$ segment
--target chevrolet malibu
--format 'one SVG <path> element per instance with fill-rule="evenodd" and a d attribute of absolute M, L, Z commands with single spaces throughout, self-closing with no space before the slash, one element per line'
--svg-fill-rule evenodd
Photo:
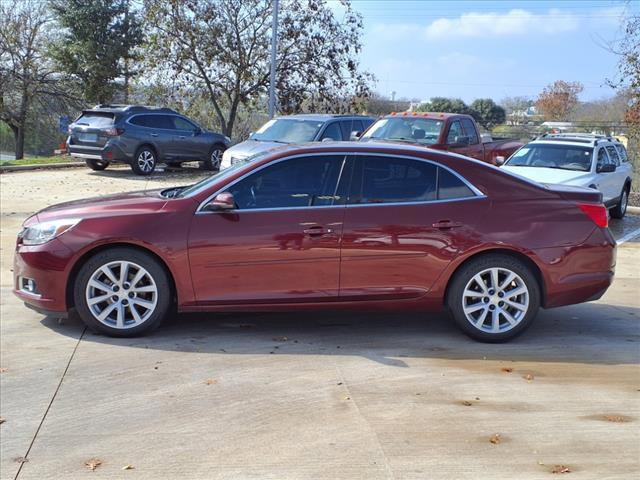
<path fill-rule="evenodd" d="M 471 337 L 483 341 L 503 341 L 518 335 L 531 324 L 539 310 L 598 299 L 611 284 L 615 265 L 615 243 L 607 226 L 607 215 L 600 192 L 577 187 L 541 185 L 481 162 L 450 153 L 397 144 L 327 143 L 275 149 L 247 163 L 239 163 L 192 186 L 131 193 L 50 206 L 27 219 L 18 237 L 14 267 L 16 295 L 30 307 L 46 315 L 62 317 L 74 308 L 89 328 L 113 336 L 132 336 L 152 331 L 176 307 L 178 312 L 337 309 L 413 310 L 435 312 L 446 309 L 458 326 Z"/>

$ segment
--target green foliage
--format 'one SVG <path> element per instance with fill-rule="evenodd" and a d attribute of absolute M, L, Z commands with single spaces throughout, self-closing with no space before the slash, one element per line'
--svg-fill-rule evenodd
<path fill-rule="evenodd" d="M 498 105 L 491 99 L 477 99 L 471 104 L 470 109 L 471 114 L 479 124 L 488 129 L 492 128 L 494 126 L 505 122 L 506 118 L 506 114 L 505 109 Z"/>
<path fill-rule="evenodd" d="M 136 12 L 129 10 L 129 0 L 50 0 L 50 7 L 62 31 L 51 47 L 50 53 L 61 70 L 81 80 L 85 101 L 92 103 L 110 102 L 118 88 L 115 80 L 126 73 L 128 61 L 135 58 L 135 48 L 143 42 L 141 22 Z"/>
<path fill-rule="evenodd" d="M 470 109 L 463 100 L 456 98 L 432 97 L 429 102 L 426 102 L 418 106 L 417 111 L 422 112 L 438 112 L 451 113 L 468 114 L 470 113 Z"/>

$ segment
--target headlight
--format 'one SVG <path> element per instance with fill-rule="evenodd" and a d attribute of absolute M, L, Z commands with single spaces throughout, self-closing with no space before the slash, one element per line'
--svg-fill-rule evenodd
<path fill-rule="evenodd" d="M 82 220 L 79 218 L 64 218 L 40 223 L 24 228 L 19 234 L 23 244 L 28 246 L 31 245 L 38 245 L 43 244 L 61 235 L 73 227 Z"/>

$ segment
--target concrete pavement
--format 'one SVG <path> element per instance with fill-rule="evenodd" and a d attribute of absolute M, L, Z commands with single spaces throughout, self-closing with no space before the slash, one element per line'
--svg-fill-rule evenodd
<path fill-rule="evenodd" d="M 74 316 L 62 324 L 24 308 L 10 293 L 10 263 L 16 231 L 27 213 L 52 203 L 93 194 L 191 182 L 201 174 L 197 172 L 155 177 L 146 182 L 119 170 L 105 174 L 61 171 L 1 175 L 0 368 L 0 415 L 6 420 L 0 427 L 0 479 L 42 479 L 79 478 L 218 479 L 408 479 L 555 478 L 551 471 L 559 465 L 569 467 L 568 479 L 633 478 L 640 468 L 640 237 L 620 246 L 615 284 L 600 301 L 541 312 L 534 325 L 521 338 L 504 345 L 483 345 L 467 339 L 443 316 L 324 313 L 319 314 L 184 315 L 173 319 L 147 338 L 113 339 L 88 333 Z M 85 464 L 93 458 L 102 461 L 92 473 Z M 616 223 L 617 236 L 625 236 L 630 229 Z"/>

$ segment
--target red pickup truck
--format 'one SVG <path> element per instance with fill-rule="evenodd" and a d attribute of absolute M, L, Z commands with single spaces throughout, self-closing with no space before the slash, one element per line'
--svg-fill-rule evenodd
<path fill-rule="evenodd" d="M 482 137 L 475 121 L 471 115 L 462 114 L 419 112 L 403 112 L 390 114 L 380 118 L 367 129 L 360 137 L 360 141 L 394 141 L 414 144 L 430 148 L 449 151 L 457 153 L 496 165 L 507 158 L 524 144 L 515 139 L 493 139 L 486 141 Z"/>

